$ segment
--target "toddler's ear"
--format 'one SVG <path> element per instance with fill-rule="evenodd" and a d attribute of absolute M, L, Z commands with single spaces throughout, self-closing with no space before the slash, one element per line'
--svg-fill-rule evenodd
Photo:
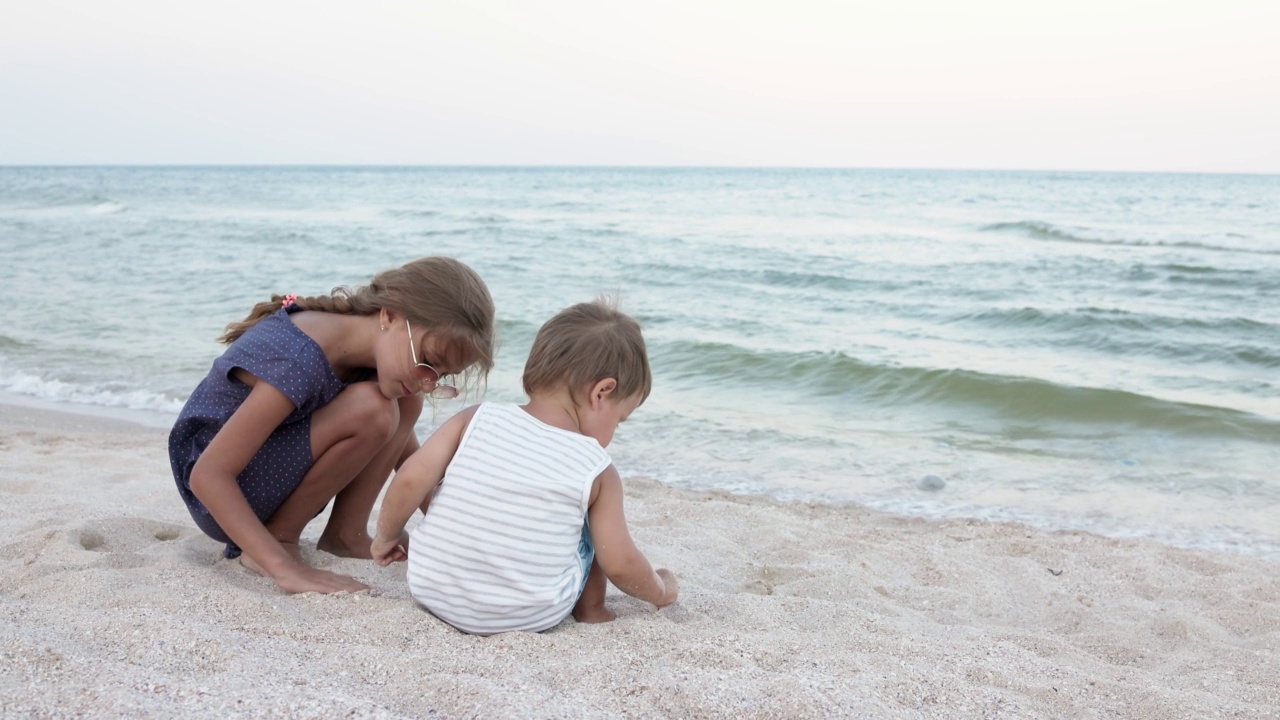
<path fill-rule="evenodd" d="M 612 396 L 617 387 L 617 382 L 615 378 L 605 378 L 595 383 L 591 390 L 590 399 L 593 406 Z"/>

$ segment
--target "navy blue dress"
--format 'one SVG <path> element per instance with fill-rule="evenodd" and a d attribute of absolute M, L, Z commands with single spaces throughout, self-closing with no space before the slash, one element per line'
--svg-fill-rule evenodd
<path fill-rule="evenodd" d="M 273 433 L 236 480 L 257 517 L 265 523 L 295 490 L 313 462 L 310 438 L 311 414 L 331 401 L 347 385 L 337 377 L 319 345 L 295 325 L 288 315 L 301 308 L 290 306 L 260 320 L 227 348 L 223 355 L 214 361 L 211 371 L 190 396 L 169 436 L 169 455 L 178 490 L 198 527 L 213 539 L 227 543 L 224 556 L 232 559 L 241 553 L 190 489 L 190 472 L 204 449 L 252 390 L 233 375 L 234 368 L 241 368 L 278 389 L 293 402 L 295 409 Z"/>

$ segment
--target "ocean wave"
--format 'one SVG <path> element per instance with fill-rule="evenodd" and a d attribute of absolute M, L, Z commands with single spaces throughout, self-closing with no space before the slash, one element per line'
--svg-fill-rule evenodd
<path fill-rule="evenodd" d="M 970 370 L 890 366 L 868 363 L 839 352 L 754 351 L 731 344 L 694 341 L 677 341 L 652 345 L 650 352 L 655 364 L 676 380 L 737 386 L 769 386 L 786 377 L 788 385 L 809 396 L 890 408 L 921 407 L 960 410 L 967 416 L 980 413 L 1009 424 L 1026 423 L 1069 424 L 1111 427 L 1117 426 L 1191 435 L 1230 437 L 1280 442 L 1280 421 L 1229 408 L 1184 403 L 1117 389 L 1064 385 L 1035 378 L 989 374 Z"/>
<path fill-rule="evenodd" d="M 430 237 L 453 236 L 465 235 L 468 231 L 466 228 L 457 228 L 438 229 L 426 230 L 421 230 L 413 231 L 412 237 Z"/>
<path fill-rule="evenodd" d="M 18 371 L 0 374 L 0 390 L 12 393 L 49 401 L 102 407 L 159 412 L 175 415 L 181 411 L 184 400 L 145 389 L 112 387 L 98 387 L 44 378 Z"/>
<path fill-rule="evenodd" d="M 842 276 L 828 272 L 767 269 L 748 269 L 716 267 L 682 266 L 659 262 L 632 263 L 627 268 L 629 274 L 644 277 L 646 282 L 678 286 L 690 283 L 701 284 L 710 281 L 746 286 L 803 290 L 835 291 L 839 293 L 892 291 L 921 284 L 919 280 L 876 279 Z"/>
<path fill-rule="evenodd" d="M 469 213 L 463 216 L 463 220 L 473 223 L 484 225 L 505 224 L 511 221 L 509 217 L 496 213 L 489 212 L 487 213 Z"/>
<path fill-rule="evenodd" d="M 1103 327 L 1129 331 L 1167 332 L 1187 329 L 1199 333 L 1219 333 L 1232 336 L 1258 336 L 1258 334 L 1280 333 L 1280 326 L 1244 317 L 1229 317 L 1207 320 L 1150 314 L 1123 310 L 1087 306 L 1069 310 L 1052 311 L 1031 307 L 992 308 L 942 319 L 943 323 L 976 323 L 991 328 L 1001 327 L 1044 328 L 1075 332 Z"/>
<path fill-rule="evenodd" d="M 1203 265 L 1194 265 L 1182 263 L 1169 263 L 1154 265 L 1140 265 L 1135 268 L 1136 272 L 1151 273 L 1150 279 L 1161 279 L 1170 283 L 1237 289 L 1247 293 L 1268 293 L 1280 291 L 1280 279 L 1273 273 L 1263 269 L 1247 268 L 1225 268 Z"/>
<path fill-rule="evenodd" d="M 586 227 L 574 227 L 572 230 L 586 237 L 594 239 L 607 238 L 621 238 L 630 237 L 631 233 L 615 227 L 603 226 L 588 226 Z"/>
<path fill-rule="evenodd" d="M 1160 266 L 1164 269 L 1175 273 L 1192 274 L 1205 274 L 1222 272 L 1218 268 L 1207 266 L 1189 265 L 1173 263 Z"/>
<path fill-rule="evenodd" d="M 766 270 L 759 274 L 764 284 L 783 287 L 808 289 L 813 288 L 842 291 L 849 291 L 868 285 L 865 281 L 824 273 L 792 272 L 773 270 Z"/>
<path fill-rule="evenodd" d="M 1131 238 L 1111 238 L 1101 237 L 1091 234 L 1089 230 L 1081 228 L 1067 228 L 1041 221 L 1018 221 L 1014 222 L 1002 222 L 984 225 L 978 229 L 983 232 L 1014 233 L 1040 240 L 1096 245 L 1143 248 L 1167 248 L 1205 250 L 1216 252 L 1242 253 L 1266 255 L 1280 255 L 1280 250 L 1251 247 L 1240 244 L 1223 244 L 1201 241 L 1180 241 L 1146 240 Z"/>
<path fill-rule="evenodd" d="M 23 199 L 13 198 L 17 202 L 9 207 L 13 209 L 27 212 L 34 211 L 69 211 L 82 210 L 87 214 L 97 215 L 114 214 L 126 211 L 129 205 L 112 198 L 93 193 L 85 193 L 78 189 L 53 187 L 28 195 Z"/>
<path fill-rule="evenodd" d="M 1255 270 L 1244 271 L 1226 271 L 1183 273 L 1173 273 L 1163 278 L 1168 283 L 1178 285 L 1195 286 L 1218 289 L 1226 295 L 1234 292 L 1263 295 L 1280 292 L 1280 276 Z"/>
<path fill-rule="evenodd" d="M 383 215 L 391 217 L 404 218 L 425 218 L 436 217 L 440 215 L 441 211 L 419 209 L 399 208 L 389 208 L 382 211 Z"/>
<path fill-rule="evenodd" d="M 1100 242 L 1095 238 L 1089 238 L 1045 222 L 1033 221 L 1018 221 L 994 223 L 982 226 L 978 230 L 986 232 L 1018 232 L 1037 239 L 1054 240 L 1088 243 Z"/>
<path fill-rule="evenodd" d="M 128 206 L 122 203 L 114 202 L 101 202 L 90 208 L 87 213 L 93 215 L 97 215 L 118 214 L 127 210 Z"/>
<path fill-rule="evenodd" d="M 1233 347 L 1225 349 L 1233 358 L 1243 363 L 1253 364 L 1267 369 L 1280 369 L 1280 354 L 1265 348 L 1247 347 Z"/>
<path fill-rule="evenodd" d="M 1018 308 L 995 308 L 941 318 L 940 323 L 979 326 L 986 330 L 1006 330 L 1012 332 L 1036 331 L 1039 338 L 1058 337 L 1068 346 L 1084 347 L 1116 354 L 1152 355 L 1201 361 L 1249 364 L 1267 368 L 1280 367 L 1280 354 L 1270 349 L 1280 346 L 1280 326 L 1241 317 L 1206 319 L 1185 318 L 1089 307 L 1057 311 L 1022 306 Z M 1196 340 L 1179 341 L 1179 337 Z"/>

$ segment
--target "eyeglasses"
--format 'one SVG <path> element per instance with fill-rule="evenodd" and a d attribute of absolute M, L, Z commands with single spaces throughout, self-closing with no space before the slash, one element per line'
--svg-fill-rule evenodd
<path fill-rule="evenodd" d="M 414 373 L 423 392 L 431 397 L 441 399 L 455 398 L 459 392 L 453 384 L 445 384 L 445 377 L 429 364 L 418 361 L 414 344 L 411 327 L 406 317 L 406 325 L 409 335 L 409 345 L 414 366 Z"/>

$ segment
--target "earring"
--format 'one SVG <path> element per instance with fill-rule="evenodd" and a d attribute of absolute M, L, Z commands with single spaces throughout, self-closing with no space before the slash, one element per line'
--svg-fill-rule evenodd
<path fill-rule="evenodd" d="M 386 330 L 386 326 L 384 325 L 380 325 L 380 329 L 381 331 L 385 331 Z"/>

